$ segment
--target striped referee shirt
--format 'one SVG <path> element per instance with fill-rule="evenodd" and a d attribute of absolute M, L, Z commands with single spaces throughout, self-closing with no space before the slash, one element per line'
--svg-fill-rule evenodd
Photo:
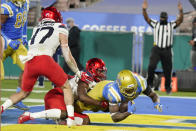
<path fill-rule="evenodd" d="M 160 22 L 159 22 L 155 20 L 151 19 L 150 25 L 154 30 L 154 45 L 158 46 L 159 48 L 163 48 L 172 47 L 173 41 L 173 31 L 176 27 L 176 22 L 169 22 L 165 25 L 161 25 Z"/>

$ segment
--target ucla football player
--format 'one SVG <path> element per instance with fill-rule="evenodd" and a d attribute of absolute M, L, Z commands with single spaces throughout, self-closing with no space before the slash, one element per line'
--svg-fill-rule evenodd
<path fill-rule="evenodd" d="M 148 87 L 147 88 L 146 80 L 141 76 L 137 74 L 132 73 L 130 70 L 123 70 L 118 73 L 116 81 L 112 81 L 106 80 L 100 82 L 95 85 L 92 90 L 88 92 L 88 95 L 92 98 L 99 101 L 103 101 L 105 100 L 109 102 L 109 111 L 111 115 L 111 117 L 114 122 L 118 122 L 123 120 L 135 112 L 135 108 L 133 100 L 138 97 L 141 93 L 143 93 L 152 99 L 155 108 L 160 112 L 162 112 L 162 105 L 160 104 L 160 100 L 157 94 Z M 74 108 L 77 110 L 75 111 L 81 112 L 89 110 L 92 111 L 96 111 L 94 112 L 101 110 L 101 107 L 85 104 L 81 101 L 77 101 L 77 104 L 78 108 Z"/>
<path fill-rule="evenodd" d="M 9 56 L 12 58 L 13 62 L 13 64 L 17 64 L 20 68 L 22 71 L 22 72 L 19 78 L 17 91 L 18 93 L 21 89 L 20 90 L 21 85 L 21 81 L 24 68 L 24 65 L 19 58 L 19 55 L 27 55 L 27 50 L 24 45 L 27 45 L 27 15 L 29 8 L 29 0 L 12 0 L 8 1 L 1 3 L 1 26 L 0 24 L 1 32 L 1 39 L 4 46 L 4 49 L 1 64 L 2 64 L 1 69 L 2 75 L 1 73 L 1 78 L 2 80 L 4 75 L 3 73 L 4 71 L 2 62 Z M 28 107 L 26 106 L 21 102 L 18 103 L 13 106 L 22 110 L 28 110 Z"/>

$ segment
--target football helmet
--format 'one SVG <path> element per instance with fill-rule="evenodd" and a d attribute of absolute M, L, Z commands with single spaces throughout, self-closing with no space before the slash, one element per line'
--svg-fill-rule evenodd
<path fill-rule="evenodd" d="M 41 20 L 46 19 L 46 18 L 51 19 L 58 23 L 62 23 L 62 17 L 60 12 L 54 7 L 48 7 L 44 9 L 43 8 L 41 15 Z"/>
<path fill-rule="evenodd" d="M 107 69 L 103 60 L 98 58 L 93 58 L 89 60 L 88 60 L 86 64 L 86 69 L 87 73 L 91 73 L 89 74 L 93 77 L 96 82 L 98 82 L 102 80 L 105 80 L 106 78 Z"/>
<path fill-rule="evenodd" d="M 12 4 L 13 3 L 17 6 L 22 7 L 26 1 L 27 0 L 11 0 Z"/>
<path fill-rule="evenodd" d="M 121 94 L 130 100 L 133 100 L 136 94 L 137 87 L 138 85 L 137 86 L 137 81 L 130 70 L 123 70 L 119 72 L 117 76 L 117 81 Z"/>

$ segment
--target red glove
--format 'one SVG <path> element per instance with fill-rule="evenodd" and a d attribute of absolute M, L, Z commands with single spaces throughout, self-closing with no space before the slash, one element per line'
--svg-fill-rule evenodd
<path fill-rule="evenodd" d="M 86 83 L 89 84 L 89 83 L 94 81 L 93 77 L 89 76 L 86 72 L 82 72 L 81 76 L 81 80 Z"/>
<path fill-rule="evenodd" d="M 101 101 L 101 107 L 107 109 L 109 105 L 110 104 L 106 101 Z"/>

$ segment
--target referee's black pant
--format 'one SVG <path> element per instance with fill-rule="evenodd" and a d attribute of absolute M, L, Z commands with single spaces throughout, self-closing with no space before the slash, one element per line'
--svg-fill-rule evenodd
<path fill-rule="evenodd" d="M 160 48 L 156 46 L 154 46 L 151 50 L 150 62 L 148 68 L 148 73 L 147 84 L 152 87 L 153 85 L 154 72 L 156 68 L 159 61 L 161 61 L 162 66 L 164 75 L 166 80 L 165 81 L 165 89 L 167 90 L 171 90 L 171 85 L 170 87 L 171 82 L 172 68 L 172 50 L 169 46 L 169 48 Z"/>

